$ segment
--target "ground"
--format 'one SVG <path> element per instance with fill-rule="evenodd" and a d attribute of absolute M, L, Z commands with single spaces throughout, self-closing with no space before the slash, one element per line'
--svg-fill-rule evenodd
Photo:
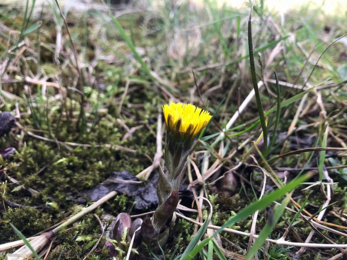
<path fill-rule="evenodd" d="M 251 21 L 252 29 L 249 35 L 250 6 L 237 9 L 216 5 L 211 1 L 198 4 L 188 1 L 176 3 L 165 0 L 163 6 L 154 5 L 149 1 L 147 6 L 104 6 L 81 12 L 61 11 L 53 1 L 40 13 L 29 4 L 26 9 L 6 8 L 1 12 L 0 37 L 1 62 L 0 105 L 2 112 L 10 112 L 17 121 L 9 131 L 4 131 L 4 122 L 0 121 L 0 146 L 2 156 L 0 160 L 0 245 L 19 239 L 10 222 L 27 238 L 52 228 L 93 203 L 84 193 L 102 183 L 114 172 L 127 172 L 143 181 L 140 187 L 146 187 L 146 175 L 155 176 L 157 172 L 156 156 L 162 152 L 161 145 L 165 148 L 165 135 L 162 116 L 162 105 L 172 102 L 192 103 L 209 111 L 214 117 L 189 159 L 184 188 L 191 187 L 183 198 L 194 198 L 205 206 L 200 210 L 191 199 L 183 206 L 194 208 L 195 212 L 187 212 L 180 208 L 173 221 L 169 239 L 161 250 L 139 249 L 144 257 L 178 257 L 194 242 L 194 235 L 201 234 L 201 240 L 213 234 L 212 226 L 200 234 L 196 223 L 205 224 L 211 212 L 211 225 L 228 227 L 209 243 L 197 254 L 196 259 L 201 259 L 204 253 L 207 259 L 244 259 L 252 246 L 248 234 L 260 234 L 261 239 L 270 238 L 268 242 L 257 240 L 252 248 L 258 248 L 258 259 L 340 259 L 344 256 L 341 247 L 347 243 L 346 178 L 346 115 L 347 47 L 344 15 L 326 13 L 324 9 L 303 5 L 298 9 L 288 11 L 281 16 L 259 5 L 255 5 Z M 110 259 L 105 243 L 109 235 L 102 232 L 119 213 L 140 214 L 154 210 L 156 206 L 134 210 L 134 197 L 118 194 L 96 210 L 59 232 L 42 254 L 49 259 L 82 259 L 89 253 L 88 259 Z M 317 247 L 298 252 L 305 242 L 335 246 Z M 293 180 L 291 202 L 284 191 Z M 248 53 L 250 41 L 253 45 L 254 57 Z M 4 259 L 11 250 L 0 253 L 0 259 Z M 256 94 L 247 99 L 254 88 L 259 90 Z M 304 182 L 299 176 L 308 176 Z M 286 243 L 280 244 L 282 235 Z"/>

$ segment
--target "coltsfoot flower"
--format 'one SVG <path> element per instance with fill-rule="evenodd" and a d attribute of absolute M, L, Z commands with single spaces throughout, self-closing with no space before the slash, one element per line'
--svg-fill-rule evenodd
<path fill-rule="evenodd" d="M 163 246 L 166 242 L 169 234 L 169 230 L 166 224 L 173 214 L 177 207 L 179 200 L 179 187 L 183 178 L 187 164 L 187 158 L 194 148 L 197 141 L 197 137 L 202 130 L 207 126 L 212 117 L 209 112 L 190 104 L 174 103 L 163 106 L 163 111 L 167 128 L 165 151 L 163 160 L 160 165 L 159 170 L 159 177 L 157 185 L 157 192 L 159 203 L 158 207 L 153 215 L 152 219 L 145 219 L 141 229 L 143 241 L 149 245 L 154 246 L 158 245 Z"/>
<path fill-rule="evenodd" d="M 165 168 L 167 169 L 169 181 L 176 180 L 180 181 L 178 177 L 182 172 L 185 167 L 187 157 L 193 149 L 197 139 L 198 134 L 202 131 L 203 128 L 207 126 L 212 117 L 209 112 L 190 104 L 176 103 L 172 103 L 163 106 L 163 111 L 167 128 L 166 143 L 164 158 L 165 162 Z"/>
<path fill-rule="evenodd" d="M 212 117 L 208 111 L 202 109 L 191 104 L 175 103 L 170 103 L 170 105 L 164 105 L 163 110 L 166 124 L 168 128 L 168 131 L 172 131 L 183 136 L 190 138 L 195 138 L 208 123 Z"/>

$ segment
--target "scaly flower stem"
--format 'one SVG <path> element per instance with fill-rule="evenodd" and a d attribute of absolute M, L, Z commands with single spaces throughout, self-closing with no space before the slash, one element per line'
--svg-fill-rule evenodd
<path fill-rule="evenodd" d="M 187 158 L 194 148 L 200 132 L 209 122 L 212 116 L 207 111 L 190 104 L 172 103 L 169 105 L 164 105 L 163 110 L 167 129 L 164 159 L 160 166 L 159 173 L 159 178 L 157 186 L 157 192 L 159 204 L 151 219 L 145 219 L 143 223 L 141 232 L 145 243 L 155 247 L 159 243 L 161 246 L 165 244 L 169 233 L 166 225 L 172 216 L 178 204 L 179 198 L 179 189 L 187 164 Z"/>

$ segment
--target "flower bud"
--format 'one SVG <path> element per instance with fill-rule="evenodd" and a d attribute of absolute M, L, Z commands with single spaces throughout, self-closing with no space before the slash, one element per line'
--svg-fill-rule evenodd
<path fill-rule="evenodd" d="M 117 217 L 114 222 L 113 235 L 113 239 L 117 240 L 119 242 L 123 241 L 127 236 L 129 230 L 131 226 L 131 218 L 129 214 L 124 213 L 120 213 Z"/>
<path fill-rule="evenodd" d="M 136 219 L 136 220 L 132 222 L 128 235 L 128 240 L 131 241 L 131 240 L 135 232 L 135 238 L 134 236 L 133 248 L 137 248 L 141 243 L 142 239 L 141 230 L 137 231 L 136 234 L 135 231 L 141 226 L 143 222 L 143 220 L 139 218 Z"/>
<path fill-rule="evenodd" d="M 221 179 L 220 186 L 220 191 L 224 193 L 227 193 L 231 195 L 235 192 L 236 188 L 237 188 L 238 182 L 234 174 L 230 171 L 231 172 L 226 173 L 222 180 Z"/>

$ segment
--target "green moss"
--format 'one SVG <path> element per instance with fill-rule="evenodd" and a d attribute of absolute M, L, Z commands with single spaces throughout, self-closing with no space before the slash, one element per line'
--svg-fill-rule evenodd
<path fill-rule="evenodd" d="M 0 224 L 0 243 L 4 243 L 10 241 L 18 240 L 19 239 L 11 227 L 8 223 L 11 223 L 27 237 L 32 236 L 44 230 L 53 225 L 52 216 L 37 209 L 29 207 L 25 207 L 21 208 L 8 208 L 8 211 L 3 214 L 2 219 L 3 220 Z"/>
<path fill-rule="evenodd" d="M 49 255 L 48 259 L 58 259 L 59 255 L 61 255 L 61 259 L 78 259 L 82 256 L 86 256 L 89 252 L 95 243 L 99 238 L 101 234 L 101 228 L 98 221 L 92 214 L 86 216 L 80 221 L 76 223 L 71 227 L 61 231 L 57 236 L 55 242 L 57 246 L 55 248 Z M 105 237 L 100 242 L 98 246 L 91 256 L 98 257 L 101 259 L 108 259 L 108 254 L 103 246 L 105 242 Z M 95 212 L 100 218 L 103 211 L 99 209 Z"/>
<path fill-rule="evenodd" d="M 113 105 L 108 105 L 106 113 L 101 114 L 91 111 L 86 114 L 85 132 L 81 131 L 82 123 L 79 128 L 75 123 L 78 119 L 79 111 L 79 98 L 74 101 L 67 99 L 66 103 L 53 100 L 49 103 L 33 108 L 35 115 L 23 115 L 19 123 L 30 129 L 40 129 L 35 134 L 46 139 L 77 143 L 78 146 L 42 140 L 26 134 L 22 140 L 22 145 L 12 138 L 1 138 L 0 143 L 3 147 L 10 145 L 16 148 L 17 152 L 11 160 L 3 160 L 0 168 L 5 168 L 8 175 L 17 180 L 20 184 L 1 183 L 1 198 L 21 205 L 33 207 L 39 205 L 44 206 L 43 210 L 28 208 L 10 209 L 0 217 L 6 221 L 10 221 L 28 237 L 49 227 L 56 223 L 66 219 L 71 215 L 71 207 L 76 204 L 70 197 L 76 197 L 78 193 L 95 186 L 102 182 L 114 171 L 120 171 L 127 170 L 135 175 L 151 164 L 144 154 L 153 157 L 155 150 L 155 137 L 139 130 L 135 132 L 124 141 L 121 140 L 127 132 L 116 120 L 114 116 L 118 115 L 118 108 Z M 76 259 L 87 254 L 90 249 L 87 245 L 100 236 L 100 225 L 91 214 L 92 220 L 88 217 L 73 228 L 73 232 L 62 232 L 54 243 L 55 248 L 49 259 L 57 259 L 62 251 L 62 259 Z M 156 116 L 156 106 L 147 106 L 142 110 L 124 104 L 126 111 L 135 115 L 134 119 L 123 120 L 129 128 L 147 123 L 148 119 Z M 132 209 L 133 198 L 123 195 L 104 205 L 112 214 Z M 18 239 L 8 224 L 0 223 L 0 242 L 2 243 Z M 103 247 L 104 241 L 101 241 L 96 254 L 90 258 L 108 259 L 107 252 Z M 140 91 L 132 98 L 132 102 L 141 103 L 145 92 Z M 75 241 L 77 235 L 93 236 L 91 241 Z M 117 144 L 137 151 L 132 153 L 116 149 Z M 22 111 L 28 110 L 27 103 L 18 105 Z M 91 101 L 97 106 L 95 95 L 90 95 Z M 32 194 L 28 192 L 28 188 L 36 190 L 39 194 Z M 52 111 L 48 120 L 46 115 L 47 111 Z M 73 109 L 72 117 L 69 117 L 69 109 Z M 153 105 L 157 102 L 152 93 Z M 113 94 L 120 96 L 121 92 Z M 92 146 L 85 148 L 84 144 Z M 58 205 L 53 207 L 47 205 Z"/>
<path fill-rule="evenodd" d="M 129 208 L 127 207 L 134 205 L 135 202 L 133 200 L 132 203 L 130 198 L 125 194 L 117 195 L 113 202 L 117 205 L 118 205 L 118 211 L 115 212 L 128 212 L 129 210 Z M 131 203 L 131 205 L 128 204 Z"/>
<path fill-rule="evenodd" d="M 176 255 L 182 254 L 184 250 L 193 237 L 194 228 L 194 224 L 191 223 L 183 219 L 179 218 L 170 232 L 170 237 L 174 239 L 169 239 L 168 244 L 167 242 L 165 253 L 166 251 L 166 256 L 169 257 L 172 255 L 176 248 L 178 248 L 176 252 Z"/>

